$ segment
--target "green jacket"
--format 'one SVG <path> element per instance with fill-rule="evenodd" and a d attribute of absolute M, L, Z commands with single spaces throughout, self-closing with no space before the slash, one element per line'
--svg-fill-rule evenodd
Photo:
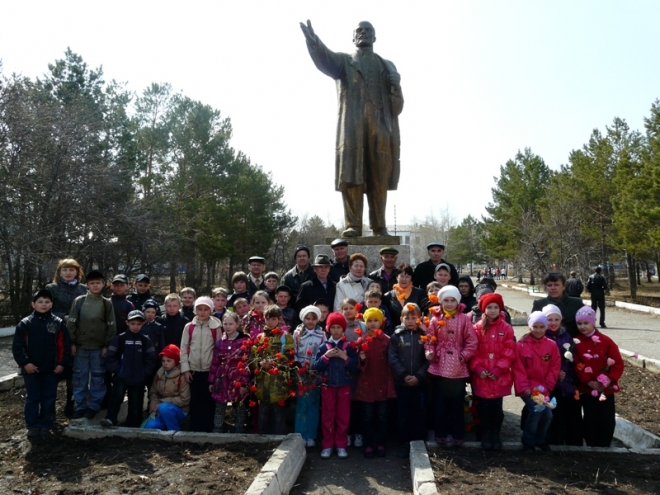
<path fill-rule="evenodd" d="M 109 299 L 89 293 L 75 299 L 71 307 L 67 324 L 72 344 L 88 350 L 99 349 L 108 346 L 111 339 L 115 336 L 116 330 L 115 317 L 112 303 Z"/>

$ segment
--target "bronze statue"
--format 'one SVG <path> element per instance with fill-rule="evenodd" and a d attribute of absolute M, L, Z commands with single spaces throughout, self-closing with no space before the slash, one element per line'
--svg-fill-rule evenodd
<path fill-rule="evenodd" d="M 332 52 L 319 40 L 308 19 L 307 24 L 300 23 L 311 58 L 320 71 L 336 80 L 339 99 L 339 111 L 336 144 L 336 190 L 342 192 L 345 217 L 345 229 L 341 237 L 356 237 L 362 235 L 363 204 L 365 192 L 368 200 L 370 226 L 375 236 L 388 235 L 385 218 L 387 191 L 397 189 L 400 172 L 400 141 L 398 117 L 403 107 L 403 98 L 400 86 L 400 76 L 392 62 L 384 59 L 373 52 L 373 44 L 376 40 L 374 27 L 368 22 L 360 22 L 353 34 L 353 41 L 357 49 L 353 55 Z"/>

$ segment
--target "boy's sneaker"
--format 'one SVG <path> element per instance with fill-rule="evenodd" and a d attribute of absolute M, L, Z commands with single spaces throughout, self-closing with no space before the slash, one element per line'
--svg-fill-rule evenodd
<path fill-rule="evenodd" d="M 104 427 L 111 427 L 115 426 L 112 420 L 108 418 L 105 418 L 100 421 L 100 425 Z"/>
<path fill-rule="evenodd" d="M 306 447 L 312 448 L 316 446 L 315 440 L 310 438 L 306 440 Z"/>
<path fill-rule="evenodd" d="M 329 459 L 331 456 L 332 452 L 332 448 L 325 448 L 327 449 L 322 449 L 320 456 L 323 459 Z"/>
<path fill-rule="evenodd" d="M 368 459 L 373 459 L 375 454 L 373 448 L 369 447 L 366 447 L 364 451 L 364 457 Z"/>
<path fill-rule="evenodd" d="M 354 446 L 359 448 L 363 446 L 363 438 L 361 434 L 356 434 L 354 438 L 353 446 L 354 444 Z"/>
<path fill-rule="evenodd" d="M 85 417 L 86 415 L 87 410 L 85 409 L 79 409 L 74 411 L 71 417 L 73 419 L 80 419 Z"/>
<path fill-rule="evenodd" d="M 99 411 L 98 411 L 91 409 L 87 409 L 84 414 L 84 416 L 86 419 L 93 420 Z"/>
<path fill-rule="evenodd" d="M 344 448 L 337 448 L 337 456 L 341 459 L 346 459 L 348 456 L 347 450 Z"/>

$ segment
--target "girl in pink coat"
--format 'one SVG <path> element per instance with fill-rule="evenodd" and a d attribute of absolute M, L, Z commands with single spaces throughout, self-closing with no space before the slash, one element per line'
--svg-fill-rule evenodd
<path fill-rule="evenodd" d="M 471 381 L 472 389 L 476 397 L 478 414 L 480 422 L 481 442 L 483 448 L 487 450 L 493 449 L 498 450 L 502 448 L 500 433 L 504 417 L 502 398 L 511 394 L 513 379 L 511 367 L 516 358 L 515 341 L 513 329 L 505 320 L 504 305 L 501 295 L 493 293 L 482 295 L 478 304 L 483 317 L 474 327 L 478 342 L 477 352 L 468 364 L 472 372 Z"/>
<path fill-rule="evenodd" d="M 478 341 L 469 317 L 462 312 L 462 306 L 459 302 L 462 296 L 456 287 L 448 285 L 442 288 L 438 294 L 441 306 L 437 308 L 431 322 L 426 336 L 425 349 L 426 358 L 430 361 L 428 371 L 431 381 L 434 399 L 434 425 L 436 442 L 440 445 L 457 447 L 463 444 L 464 434 L 464 403 L 466 382 L 469 375 L 468 362 L 477 350 Z"/>
<path fill-rule="evenodd" d="M 544 451 L 550 451 L 550 447 L 546 439 L 546 433 L 552 419 L 552 404 L 548 402 L 548 394 L 556 385 L 561 366 L 561 361 L 556 343 L 545 336 L 546 329 L 548 325 L 547 317 L 541 311 L 535 311 L 528 318 L 529 333 L 522 338 L 516 345 L 516 359 L 513 366 L 514 382 L 516 395 L 522 398 L 529 412 L 523 429 L 522 442 L 524 450 L 533 452 L 537 446 Z"/>

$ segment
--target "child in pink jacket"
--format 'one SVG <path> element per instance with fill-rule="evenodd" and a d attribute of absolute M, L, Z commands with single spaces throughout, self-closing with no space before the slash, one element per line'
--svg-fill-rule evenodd
<path fill-rule="evenodd" d="M 546 433 L 552 419 L 551 409 L 553 405 L 548 403 L 548 394 L 556 385 L 561 366 L 561 362 L 557 345 L 545 336 L 546 329 L 548 325 L 547 317 L 541 311 L 535 311 L 528 318 L 529 333 L 522 338 L 516 345 L 516 358 L 513 369 L 516 395 L 522 398 L 529 412 L 523 429 L 522 442 L 525 451 L 534 451 L 536 446 L 545 451 L 551 451 L 550 447 L 546 439 Z"/>
<path fill-rule="evenodd" d="M 431 382 L 434 399 L 434 427 L 437 444 L 453 447 L 462 446 L 464 437 L 464 411 L 465 385 L 469 375 L 468 362 L 477 350 L 478 341 L 469 317 L 462 312 L 463 308 L 459 303 L 462 296 L 456 287 L 448 285 L 439 290 L 438 296 L 441 306 L 437 309 L 428 329 L 425 345 L 426 358 L 430 361 L 428 372 Z"/>
<path fill-rule="evenodd" d="M 478 340 L 478 347 L 476 353 L 468 364 L 472 372 L 471 383 L 477 404 L 482 447 L 487 450 L 493 449 L 498 450 L 502 448 L 500 433 L 504 417 L 503 410 L 503 397 L 510 395 L 513 383 L 513 376 L 511 367 L 516 357 L 516 347 L 513 329 L 505 320 L 504 305 L 501 295 L 493 293 L 482 295 L 478 303 L 479 309 L 482 314 L 481 319 L 474 327 Z"/>

